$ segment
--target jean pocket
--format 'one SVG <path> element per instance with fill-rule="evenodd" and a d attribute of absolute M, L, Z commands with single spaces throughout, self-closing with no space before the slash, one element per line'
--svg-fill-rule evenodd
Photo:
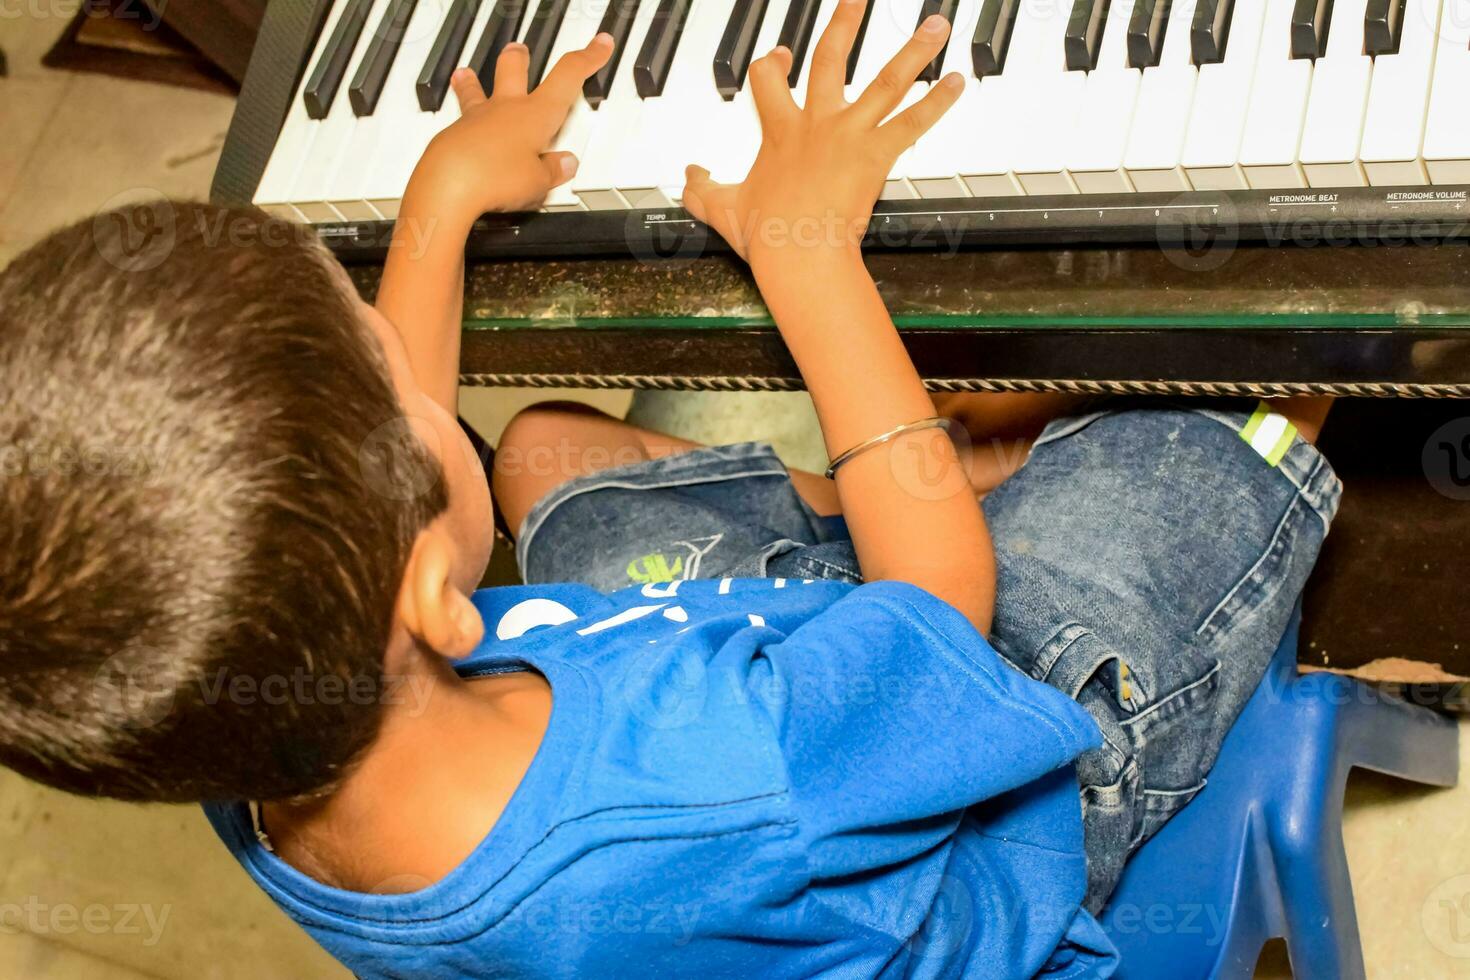
<path fill-rule="evenodd" d="M 1098 420 L 1111 413 L 1111 408 L 1077 415 L 1058 418 L 1049 422 L 1034 442 L 1032 448 L 1065 438 L 1086 428 Z"/>
<path fill-rule="evenodd" d="M 1221 663 L 1217 660 L 1202 657 L 1195 677 L 1172 692 L 1156 700 L 1146 709 L 1120 720 L 1120 725 L 1132 747 L 1139 766 L 1144 795 L 1159 795 L 1155 805 L 1161 813 L 1166 810 L 1171 794 L 1192 795 L 1202 784 L 1218 748 L 1212 739 L 1221 681 Z"/>
<path fill-rule="evenodd" d="M 1195 784 L 1181 789 L 1171 790 L 1144 789 L 1140 795 L 1141 811 L 1138 829 L 1133 844 L 1134 848 L 1140 846 L 1158 832 L 1167 821 L 1197 796 L 1207 783 L 1205 779 Z"/>
<path fill-rule="evenodd" d="M 766 574 L 772 576 L 779 575 L 790 578 L 835 581 L 861 584 L 863 579 L 853 546 L 848 541 L 833 541 L 815 545 L 806 546 L 782 556 L 780 560 L 771 563 Z"/>

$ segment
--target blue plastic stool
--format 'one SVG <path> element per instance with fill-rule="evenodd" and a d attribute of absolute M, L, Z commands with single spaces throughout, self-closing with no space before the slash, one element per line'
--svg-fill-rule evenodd
<path fill-rule="evenodd" d="M 1101 921 L 1122 954 L 1120 978 L 1250 978 L 1266 940 L 1284 937 L 1296 978 L 1363 978 L 1364 964 L 1342 834 L 1342 809 L 1347 772 L 1355 765 L 1430 785 L 1454 786 L 1458 772 L 1458 730 L 1453 720 L 1387 696 L 1350 678 L 1324 673 L 1298 675 L 1296 651 L 1299 620 L 1295 615 L 1263 680 L 1225 740 L 1206 787 L 1131 859 Z"/>

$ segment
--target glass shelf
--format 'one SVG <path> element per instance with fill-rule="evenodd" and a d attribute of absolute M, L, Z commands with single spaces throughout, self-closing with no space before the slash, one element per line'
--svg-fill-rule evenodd
<path fill-rule="evenodd" d="M 1383 330 L 1405 325 L 1440 328 L 1470 327 L 1470 252 L 1462 245 L 1407 247 L 1295 247 L 1243 244 L 1198 255 L 1156 246 L 992 249 L 943 254 L 919 252 L 869 252 L 866 263 L 900 326 L 945 329 L 1073 329 L 1321 328 Z M 466 326 L 473 329 L 638 327 L 723 330 L 770 326 L 769 317 L 746 267 L 731 256 L 713 255 L 690 260 L 642 261 L 633 258 L 472 262 L 466 278 Z M 375 289 L 376 267 L 359 267 L 352 270 L 367 293 Z"/>

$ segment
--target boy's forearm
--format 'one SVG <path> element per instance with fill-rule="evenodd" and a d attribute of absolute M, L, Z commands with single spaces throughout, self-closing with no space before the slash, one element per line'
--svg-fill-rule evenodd
<path fill-rule="evenodd" d="M 403 197 L 377 300 L 377 308 L 399 330 L 407 349 L 411 369 L 421 388 L 448 411 L 456 411 L 464 280 L 464 246 L 473 224 L 484 212 L 536 209 L 551 188 L 571 178 L 576 160 L 566 152 L 546 152 L 589 78 L 605 66 L 614 48 L 611 36 L 600 32 L 586 48 L 565 53 L 530 92 L 529 49 L 522 43 L 507 44 L 496 63 L 494 98 L 487 97 L 475 70 L 458 68 L 449 80 L 460 108 L 460 119 L 435 136 L 416 168 Z"/>
<path fill-rule="evenodd" d="M 403 198 L 375 305 L 401 333 L 414 374 L 426 392 L 449 411 L 456 411 L 464 280 L 464 245 L 478 213 L 456 200 L 421 166 L 410 182 Z"/>
<path fill-rule="evenodd" d="M 892 429 L 932 416 L 933 406 L 856 248 L 796 248 L 751 258 L 756 278 L 813 397 L 831 457 Z M 851 459 L 837 471 L 838 491 L 866 579 L 911 581 L 952 603 L 982 630 L 988 630 L 993 608 L 994 558 L 983 516 L 951 442 L 941 430 L 933 429 L 909 434 Z"/>

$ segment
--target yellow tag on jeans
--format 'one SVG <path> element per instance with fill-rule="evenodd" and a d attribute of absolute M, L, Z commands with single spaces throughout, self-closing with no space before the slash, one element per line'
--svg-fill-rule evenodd
<path fill-rule="evenodd" d="M 1266 402 L 1261 401 L 1239 434 L 1272 467 L 1277 466 L 1291 445 L 1298 430 L 1285 417 L 1272 411 Z"/>

